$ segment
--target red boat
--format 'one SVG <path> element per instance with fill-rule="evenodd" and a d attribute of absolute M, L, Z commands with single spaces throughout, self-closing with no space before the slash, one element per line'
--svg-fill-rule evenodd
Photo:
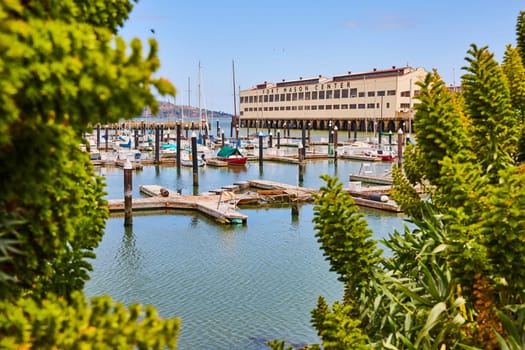
<path fill-rule="evenodd" d="M 247 157 L 243 156 L 238 148 L 234 147 L 230 147 L 226 146 L 221 149 L 217 154 L 217 159 L 227 162 L 230 165 L 245 165 L 247 161 Z"/>

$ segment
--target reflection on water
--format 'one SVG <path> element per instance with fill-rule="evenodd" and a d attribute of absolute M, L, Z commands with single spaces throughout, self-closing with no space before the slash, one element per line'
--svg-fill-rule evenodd
<path fill-rule="evenodd" d="M 319 341 L 315 331 L 310 325 L 310 312 L 315 306 L 319 295 L 323 295 L 329 303 L 341 298 L 343 289 L 335 274 L 329 271 L 329 265 L 322 255 L 313 227 L 313 205 L 307 204 L 293 208 L 289 205 L 271 208 L 242 208 L 242 212 L 248 216 L 248 225 L 219 225 L 212 219 L 193 211 L 159 211 L 154 213 L 135 215 L 132 228 L 124 228 L 122 216 L 108 219 L 105 237 L 96 252 L 97 257 L 93 264 L 94 270 L 85 289 L 87 295 L 110 294 L 115 300 L 127 303 L 135 302 L 155 305 L 162 317 L 180 317 L 183 325 L 179 338 L 179 349 L 267 349 L 265 342 L 272 339 L 285 339 L 294 344 L 314 343 Z M 139 197 L 138 186 L 142 184 L 156 184 L 185 193 L 192 191 L 192 172 L 184 167 L 178 175 L 175 167 L 145 167 L 143 171 L 134 173 L 134 196 Z M 259 178 L 262 174 L 258 164 L 250 164 L 240 171 L 236 168 L 211 168 L 199 169 L 200 192 L 245 180 Z M 319 188 L 322 183 L 319 174 L 337 175 L 344 182 L 348 181 L 349 173 L 359 168 L 359 164 L 343 161 L 309 161 L 304 174 L 304 183 L 306 187 Z M 395 229 L 401 229 L 403 225 L 402 216 L 371 210 L 363 210 L 376 239 L 384 238 Z M 297 184 L 298 174 L 296 165 L 268 163 L 264 163 L 264 179 Z M 108 198 L 122 198 L 122 170 L 107 169 Z"/>

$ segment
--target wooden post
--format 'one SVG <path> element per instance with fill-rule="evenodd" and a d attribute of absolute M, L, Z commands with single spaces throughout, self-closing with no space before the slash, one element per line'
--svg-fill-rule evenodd
<path fill-rule="evenodd" d="M 261 131 L 259 134 L 259 166 L 262 167 L 263 167 L 263 135 Z"/>
<path fill-rule="evenodd" d="M 337 160 L 338 154 L 337 155 L 338 139 L 338 129 L 336 125 L 333 130 L 333 134 L 334 140 L 333 139 L 334 145 L 334 160 Z"/>
<path fill-rule="evenodd" d="M 303 185 L 302 184 L 304 180 L 304 168 L 303 170 L 304 158 L 303 145 L 300 143 L 298 146 L 298 169 L 299 173 L 298 178 L 299 185 Z"/>
<path fill-rule="evenodd" d="M 302 126 L 302 137 L 301 141 L 302 145 L 302 158 L 304 159 L 306 155 L 306 123 L 307 122 L 303 121 Z"/>
<path fill-rule="evenodd" d="M 97 150 L 100 150 L 100 124 L 97 124 L 97 133 L 96 140 Z"/>
<path fill-rule="evenodd" d="M 127 158 L 124 164 L 124 211 L 125 213 L 124 226 L 132 226 L 132 163 Z"/>
<path fill-rule="evenodd" d="M 197 146 L 197 139 L 195 133 L 192 134 L 191 143 L 192 158 L 193 172 L 193 186 L 196 187 L 198 186 L 198 167 Z"/>
<path fill-rule="evenodd" d="M 136 128 L 134 128 L 134 149 L 137 150 L 138 148 L 138 129 Z"/>
<path fill-rule="evenodd" d="M 181 129 L 182 125 L 181 124 L 177 124 L 176 131 L 176 158 L 177 170 L 180 174 L 181 164 Z"/>
<path fill-rule="evenodd" d="M 402 169 L 402 165 L 403 147 L 403 132 L 401 128 L 398 131 L 398 154 L 398 168 L 401 169 Z"/>
<path fill-rule="evenodd" d="M 108 152 L 109 135 L 108 125 L 105 125 L 105 151 Z"/>
<path fill-rule="evenodd" d="M 271 132 L 269 134 L 268 144 L 268 148 L 273 148 L 273 136 Z"/>
<path fill-rule="evenodd" d="M 224 147 L 225 145 L 225 136 L 224 131 L 222 131 L 221 138 L 221 147 Z"/>
<path fill-rule="evenodd" d="M 159 164 L 160 162 L 160 131 L 158 126 L 156 126 L 155 129 L 155 161 L 154 159 L 155 164 Z"/>
<path fill-rule="evenodd" d="M 277 131 L 277 149 L 280 149 L 280 131 L 281 130 Z"/>

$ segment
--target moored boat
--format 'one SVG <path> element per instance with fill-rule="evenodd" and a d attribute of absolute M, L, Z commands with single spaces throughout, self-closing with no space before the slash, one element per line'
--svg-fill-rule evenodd
<path fill-rule="evenodd" d="M 217 159 L 227 162 L 230 165 L 245 165 L 247 161 L 247 157 L 243 155 L 237 147 L 232 147 L 226 146 L 222 148 L 221 148 L 217 154 Z"/>

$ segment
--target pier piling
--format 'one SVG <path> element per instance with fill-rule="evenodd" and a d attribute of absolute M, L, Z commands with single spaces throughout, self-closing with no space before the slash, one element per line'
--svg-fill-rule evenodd
<path fill-rule="evenodd" d="M 128 158 L 124 165 L 124 214 L 125 212 L 124 226 L 132 226 L 132 165 Z"/>

